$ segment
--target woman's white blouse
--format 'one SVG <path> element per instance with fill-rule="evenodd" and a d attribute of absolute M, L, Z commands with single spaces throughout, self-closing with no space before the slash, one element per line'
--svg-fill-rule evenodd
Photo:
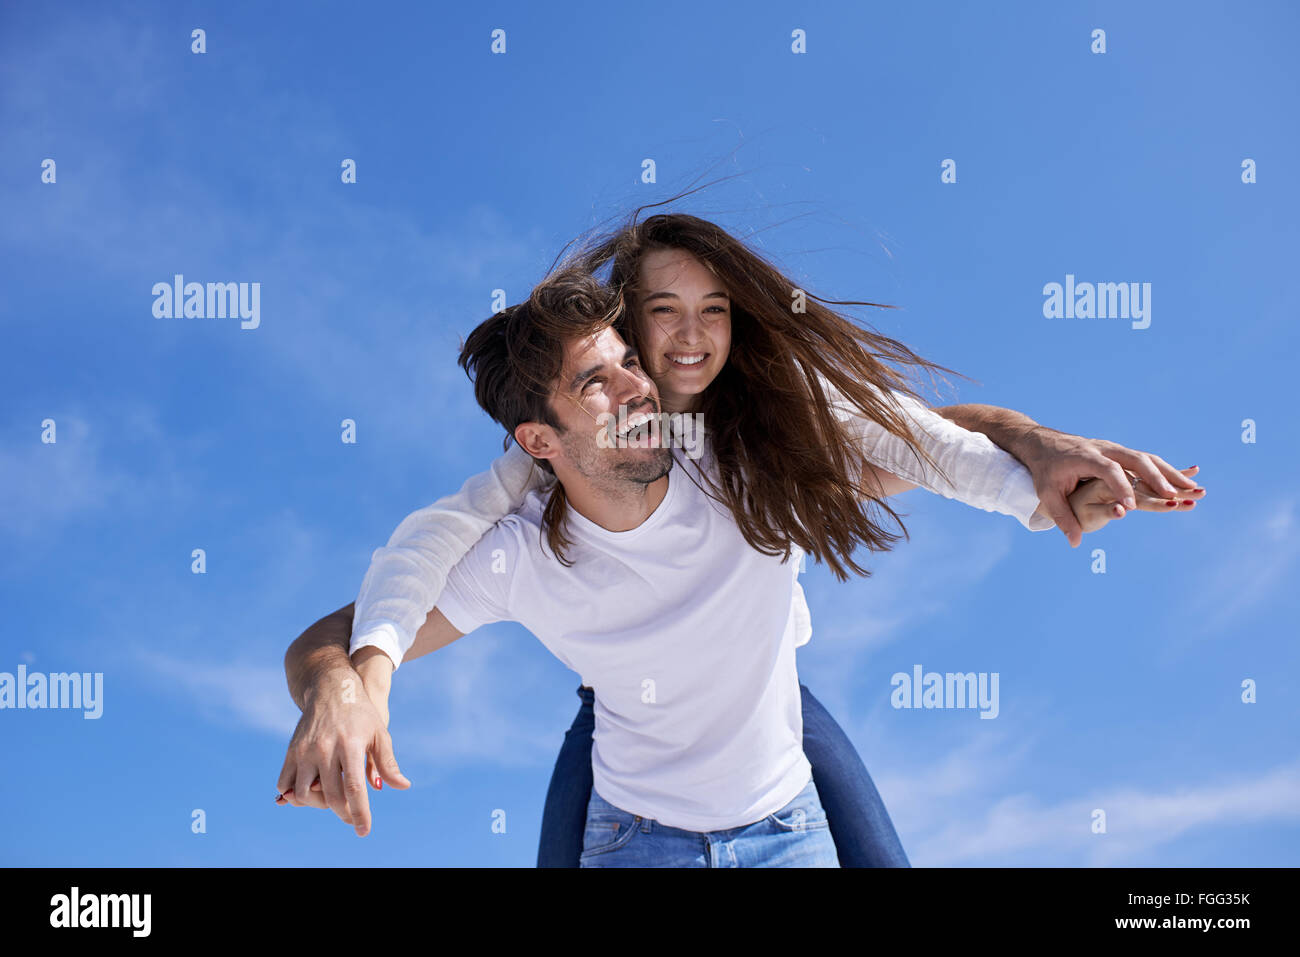
<path fill-rule="evenodd" d="M 514 444 L 484 472 L 468 479 L 459 491 L 408 515 L 398 526 L 386 546 L 374 552 L 356 601 L 350 654 L 369 644 L 381 648 L 398 667 L 444 587 L 449 571 L 496 522 L 520 506 L 526 493 L 555 481 Z M 1039 502 L 1031 475 L 1021 463 L 982 434 L 963 429 L 905 394 L 888 393 L 913 425 L 914 438 L 953 481 L 945 483 L 933 468 L 917 458 L 905 442 L 864 416 L 824 380 L 835 413 L 858 436 L 867 458 L 875 465 L 932 492 L 983 510 L 1011 515 L 1032 532 L 1056 527 L 1051 518 L 1037 513 Z M 796 579 L 794 600 L 800 635 L 796 645 L 806 644 L 811 634 L 810 618 L 803 592 Z"/>

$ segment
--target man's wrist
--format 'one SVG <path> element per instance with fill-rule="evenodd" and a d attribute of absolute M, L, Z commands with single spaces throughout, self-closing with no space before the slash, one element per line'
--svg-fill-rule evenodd
<path fill-rule="evenodd" d="M 1061 434 L 1057 430 L 1035 423 L 1028 424 L 1007 427 L 1005 434 L 1005 449 L 1032 471 L 1032 467 L 1045 456 L 1051 455 L 1050 436 Z"/>
<path fill-rule="evenodd" d="M 344 686 L 344 682 L 350 679 L 355 681 L 361 677 L 357 670 L 350 665 L 331 665 L 317 673 L 313 680 L 308 682 L 303 693 L 303 705 L 302 710 L 306 712 L 312 709 L 316 700 L 325 692 L 329 692 L 340 689 Z"/>

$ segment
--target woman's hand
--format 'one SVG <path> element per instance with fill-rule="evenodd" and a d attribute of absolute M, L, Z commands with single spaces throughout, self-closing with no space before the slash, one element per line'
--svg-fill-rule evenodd
<path fill-rule="evenodd" d="M 1158 493 L 1151 488 L 1144 479 L 1138 478 L 1135 485 L 1137 496 L 1138 509 L 1142 510 L 1169 513 L 1190 511 L 1204 497 L 1206 490 L 1199 486 L 1189 491 L 1180 491 L 1174 496 L 1168 496 Z M 1181 474 L 1189 478 L 1199 472 L 1199 466 L 1195 466 L 1181 470 Z M 1129 472 L 1130 480 L 1138 477 Z"/>
<path fill-rule="evenodd" d="M 1128 510 L 1118 500 L 1112 489 L 1098 477 L 1082 481 L 1068 499 L 1070 506 L 1084 533 L 1097 530 L 1112 520 L 1124 517 Z M 1162 495 L 1156 495 L 1143 479 L 1138 479 L 1131 490 L 1138 510 L 1168 513 L 1179 511 L 1190 511 L 1204 494 L 1204 488 L 1199 488 L 1194 492 L 1180 493 L 1180 499 L 1169 499 Z M 1182 470 L 1182 475 L 1189 476 L 1200 469 L 1196 466 Z M 1181 498 L 1182 495 L 1192 495 L 1192 498 Z"/>
<path fill-rule="evenodd" d="M 393 667 L 391 660 L 379 649 L 368 646 L 359 650 L 353 657 L 354 666 L 361 677 L 366 694 L 381 718 L 385 729 L 389 726 L 390 717 L 389 700 Z M 382 790 L 382 780 L 375 770 L 370 753 L 366 753 L 365 773 L 366 779 L 375 790 Z"/>
<path fill-rule="evenodd" d="M 1188 475 L 1197 468 L 1178 470 L 1156 455 L 1131 449 L 1106 440 L 1085 438 L 1036 425 L 1021 437 L 1013 453 L 1031 472 L 1040 502 L 1040 511 L 1052 518 L 1074 548 L 1083 534 L 1066 505 L 1067 491 L 1076 489 L 1081 481 L 1095 479 L 1111 490 L 1113 502 L 1121 503 L 1132 494 L 1136 509 L 1151 511 L 1176 511 L 1191 510 L 1185 505 L 1165 506 L 1164 501 L 1184 502 L 1196 500 L 1205 493 Z M 1133 478 L 1140 480 L 1140 489 L 1157 500 L 1143 503 L 1130 485 Z"/>

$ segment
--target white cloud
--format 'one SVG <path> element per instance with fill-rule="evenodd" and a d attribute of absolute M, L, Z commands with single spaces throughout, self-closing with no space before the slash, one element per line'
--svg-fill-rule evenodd
<path fill-rule="evenodd" d="M 1200 827 L 1300 819 L 1300 763 L 1290 763 L 1253 776 L 1237 770 L 1235 779 L 1154 791 L 1117 785 L 1048 806 L 1027 793 L 1007 795 L 979 814 L 963 813 L 973 803 L 967 798 L 952 802 L 939 827 L 931 827 L 908 851 L 914 864 L 929 866 L 1028 864 L 1045 865 L 1115 865 L 1145 863 L 1141 855 Z M 1106 812 L 1106 834 L 1091 832 L 1092 811 L 1099 808 Z"/>
<path fill-rule="evenodd" d="M 1214 560 L 1205 569 L 1201 582 L 1193 591 L 1188 605 L 1191 633 L 1201 637 L 1235 633 L 1233 626 L 1295 580 L 1297 559 L 1300 555 L 1300 538 L 1293 533 L 1296 522 L 1296 503 L 1284 495 L 1261 494 L 1257 501 L 1275 504 L 1249 506 L 1251 514 L 1242 515 L 1225 530 L 1216 526 L 1206 530 L 1207 546 L 1201 553 Z"/>
<path fill-rule="evenodd" d="M 390 704 L 390 726 L 395 753 L 403 769 L 439 772 L 461 765 L 532 766 L 552 763 L 579 703 L 575 694 L 568 700 L 556 693 L 556 670 L 535 654 L 519 654 L 519 642 L 535 641 L 529 635 L 506 637 L 487 627 L 430 656 L 405 664 L 395 675 Z M 213 724 L 247 728 L 273 735 L 287 746 L 301 714 L 290 696 L 277 643 L 274 662 L 250 659 L 246 654 L 231 662 L 208 657 L 189 658 L 137 647 L 133 655 L 153 679 Z"/>
<path fill-rule="evenodd" d="M 129 474 L 105 461 L 103 441 L 87 420 L 78 415 L 55 413 L 35 419 L 22 434 L 26 438 L 0 446 L 0 527 L 10 533 L 26 536 L 44 532 L 83 513 L 101 510 L 131 489 L 133 484 Z M 53 419 L 56 427 L 56 442 L 48 444 L 41 442 L 41 423 L 45 417 Z"/>
<path fill-rule="evenodd" d="M 902 519 L 912 539 L 899 541 L 889 553 L 867 555 L 865 563 L 873 573 L 870 579 L 851 578 L 847 583 L 838 583 L 826 573 L 802 578 L 812 619 L 812 640 L 799 661 L 800 677 L 831 710 L 846 714 L 853 699 L 853 684 L 863 672 L 862 663 L 885 647 L 912 634 L 986 580 L 1015 547 L 1017 523 L 1007 515 L 960 515 L 960 503 L 941 501 L 920 489 L 890 500 L 895 510 L 910 512 Z"/>
<path fill-rule="evenodd" d="M 153 678 L 214 722 L 233 721 L 236 725 L 283 736 L 286 747 L 300 714 L 288 693 L 284 669 L 277 664 L 250 661 L 190 660 L 145 649 L 137 649 L 134 656 L 146 667 Z"/>

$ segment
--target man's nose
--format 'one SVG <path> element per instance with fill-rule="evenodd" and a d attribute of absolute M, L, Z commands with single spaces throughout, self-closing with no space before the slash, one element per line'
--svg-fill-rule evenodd
<path fill-rule="evenodd" d="M 624 367 L 622 376 L 620 380 L 620 404 L 632 405 L 641 396 L 657 403 L 657 391 L 653 381 L 641 368 L 631 369 Z"/>

